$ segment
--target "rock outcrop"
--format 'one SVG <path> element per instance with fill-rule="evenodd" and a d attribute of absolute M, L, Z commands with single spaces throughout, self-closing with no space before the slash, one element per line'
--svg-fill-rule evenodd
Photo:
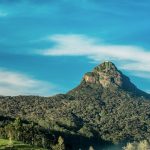
<path fill-rule="evenodd" d="M 89 72 L 84 75 L 83 80 L 84 81 L 87 83 L 95 84 L 99 84 L 102 85 L 103 88 L 107 88 L 113 86 L 113 87 L 117 87 L 126 89 L 131 90 L 135 90 L 136 88 L 131 82 L 129 78 L 127 76 L 123 75 L 121 71 L 119 71 L 115 65 L 112 62 L 106 61 L 105 62 L 95 67 L 92 72 Z"/>

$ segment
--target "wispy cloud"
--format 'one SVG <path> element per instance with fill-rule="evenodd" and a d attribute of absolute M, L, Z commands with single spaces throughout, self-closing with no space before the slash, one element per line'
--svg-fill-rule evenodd
<path fill-rule="evenodd" d="M 8 16 L 8 13 L 1 11 L 0 12 L 0 17 L 4 17 Z"/>
<path fill-rule="evenodd" d="M 132 75 L 134 76 L 142 78 L 149 79 L 150 79 L 150 77 L 149 72 L 137 72 Z"/>
<path fill-rule="evenodd" d="M 37 80 L 33 78 L 23 74 L 6 70 L 4 69 L 0 69 L 0 95 L 12 95 L 10 96 L 19 95 L 41 95 L 45 96 L 53 94 L 55 94 L 55 86 L 53 84 L 49 84 L 43 81 Z"/>
<path fill-rule="evenodd" d="M 144 72 L 150 72 L 150 52 L 145 50 L 144 48 L 130 45 L 115 45 L 107 44 L 106 46 L 102 40 L 89 37 L 88 37 L 84 35 L 73 35 L 75 34 L 69 35 L 61 35 L 57 34 L 59 35 L 54 35 L 49 37 L 50 41 L 55 43 L 53 47 L 49 49 L 43 50 L 39 52 L 44 55 L 57 56 L 85 56 L 97 62 L 104 60 L 115 60 L 115 61 L 119 60 L 120 68 L 127 70 L 141 71 Z"/>
<path fill-rule="evenodd" d="M 143 52 L 143 54 L 141 54 L 141 59 L 139 55 L 139 60 L 138 60 L 135 62 L 127 64 L 123 66 L 122 65 L 122 69 L 135 71 L 139 71 L 146 72 L 150 73 L 150 60 L 146 60 L 146 56 L 145 56 L 145 60 L 144 58 L 144 54 L 145 55 L 147 55 L 147 57 L 150 57 L 150 53 L 148 52 Z M 135 57 L 137 55 L 135 52 Z"/>
<path fill-rule="evenodd" d="M 150 90 L 146 90 L 146 92 L 150 94 Z"/>

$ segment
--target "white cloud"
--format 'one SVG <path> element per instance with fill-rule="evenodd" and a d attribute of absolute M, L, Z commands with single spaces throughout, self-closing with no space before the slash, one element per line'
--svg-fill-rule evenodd
<path fill-rule="evenodd" d="M 145 62 L 143 58 L 143 60 L 140 60 L 134 63 L 135 62 L 128 64 L 127 64 L 123 66 L 122 65 L 122 69 L 128 70 L 135 71 L 147 72 L 150 73 L 150 60 L 148 61 L 145 60 Z M 148 53 L 147 55 L 149 56 Z M 135 54 L 136 56 L 136 53 Z M 150 76 L 149 77 L 150 79 Z"/>
<path fill-rule="evenodd" d="M 51 84 L 46 83 L 46 82 L 34 79 L 26 75 L 20 73 L 4 70 L 6 69 L 0 69 L 0 95 L 7 95 L 11 96 L 20 95 L 40 95 L 47 96 L 55 93 L 55 86 Z"/>
<path fill-rule="evenodd" d="M 102 40 L 97 39 L 89 37 L 82 35 L 73 35 L 75 34 L 69 35 L 61 35 L 57 34 L 59 35 L 54 35 L 49 37 L 48 39 L 56 44 L 52 47 L 52 48 L 40 51 L 40 53 L 44 55 L 57 56 L 86 56 L 94 61 L 98 62 L 104 60 L 119 60 L 120 64 L 120 66 L 122 69 L 138 71 L 150 72 L 150 52 L 145 50 L 141 47 L 133 46 L 127 45 L 129 46 L 123 45 L 114 45 L 104 44 Z M 126 62 L 125 64 L 122 62 Z"/>
<path fill-rule="evenodd" d="M 150 79 L 150 77 L 149 72 L 140 72 L 136 71 L 135 74 L 132 70 L 132 75 L 138 77 L 148 79 Z"/>
<path fill-rule="evenodd" d="M 150 94 L 150 90 L 146 90 L 146 92 Z"/>

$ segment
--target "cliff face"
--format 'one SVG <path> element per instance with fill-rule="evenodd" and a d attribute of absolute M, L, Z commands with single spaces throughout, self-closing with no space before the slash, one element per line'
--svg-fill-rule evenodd
<path fill-rule="evenodd" d="M 93 71 L 86 74 L 85 75 L 83 79 L 86 81 L 84 82 L 93 83 L 97 83 L 101 84 L 104 88 L 107 87 L 109 87 L 111 85 L 122 87 L 123 81 L 123 75 L 118 70 L 112 62 L 105 62 L 101 64 L 96 67 L 95 67 Z"/>
<path fill-rule="evenodd" d="M 98 84 L 104 88 L 104 89 L 109 88 L 118 88 L 138 94 L 144 94 L 145 96 L 146 92 L 145 94 L 140 90 L 131 82 L 129 78 L 120 71 L 117 68 L 112 62 L 107 61 L 95 67 L 92 71 L 85 74 L 82 81 L 83 82 L 90 84 Z"/>

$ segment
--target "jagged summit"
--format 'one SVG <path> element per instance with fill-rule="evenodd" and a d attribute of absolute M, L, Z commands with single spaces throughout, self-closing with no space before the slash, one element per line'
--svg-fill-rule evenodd
<path fill-rule="evenodd" d="M 130 79 L 119 70 L 117 68 L 114 63 L 107 61 L 105 61 L 97 66 L 90 72 L 88 72 L 84 75 L 82 80 L 79 86 L 68 92 L 68 94 L 77 95 L 83 95 L 83 93 L 87 95 L 96 95 L 97 93 L 100 95 L 105 91 L 114 92 L 121 91 L 123 90 L 126 94 L 126 92 L 130 92 L 132 95 L 145 97 L 146 98 L 150 98 L 150 95 L 139 89 L 130 81 Z"/>
<path fill-rule="evenodd" d="M 101 84 L 102 86 L 102 87 L 106 88 L 112 86 L 119 87 L 127 89 L 135 89 L 136 87 L 131 83 L 129 78 L 123 74 L 122 73 L 122 72 L 118 70 L 116 66 L 112 62 L 106 61 L 101 64 L 95 67 L 92 72 L 89 72 L 84 75 L 83 80 L 84 81 L 87 83 L 96 84 Z"/>
<path fill-rule="evenodd" d="M 93 72 L 97 74 L 99 77 L 99 82 L 103 85 L 101 86 L 106 87 L 110 85 L 111 84 L 117 85 L 120 86 L 122 85 L 122 75 L 118 70 L 116 66 L 111 62 L 107 62 L 109 61 L 105 62 L 94 68 Z"/>
<path fill-rule="evenodd" d="M 114 73 L 111 71 L 113 71 L 117 72 L 118 70 L 116 66 L 114 66 L 116 65 L 111 62 L 107 61 L 106 61 L 104 62 L 103 63 L 99 65 L 94 68 L 93 72 L 97 72 L 98 74 L 98 72 L 109 73 Z"/>

